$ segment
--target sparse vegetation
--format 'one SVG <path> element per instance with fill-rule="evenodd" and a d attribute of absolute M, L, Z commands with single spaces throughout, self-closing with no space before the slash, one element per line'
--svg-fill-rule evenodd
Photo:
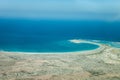
<path fill-rule="evenodd" d="M 120 62 L 116 62 L 116 60 L 109 58 L 110 57 L 105 55 L 114 54 L 112 53 L 105 52 L 110 48 L 108 46 L 108 49 L 107 48 L 103 51 L 98 52 L 99 54 L 92 52 L 95 53 L 91 55 L 89 54 L 81 55 L 80 53 L 74 54 L 61 54 L 56 55 L 52 54 L 45 55 L 41 54 L 36 54 L 38 55 L 33 54 L 29 55 L 27 54 L 21 55 L 23 54 L 18 54 L 14 56 L 15 55 L 11 53 L 7 54 L 9 53 L 0 54 L 0 80 L 120 80 L 120 72 L 119 65 L 120 67 Z M 112 77 L 106 74 L 115 75 Z M 114 55 L 119 56 L 119 54 L 118 54 L 115 54 Z M 117 52 L 118 53 L 118 49 Z M 113 57 L 115 56 L 111 56 Z M 115 53 L 115 50 L 114 51 Z M 116 73 L 118 74 L 115 74 Z"/>
<path fill-rule="evenodd" d="M 98 70 L 97 71 L 92 70 L 87 72 L 90 72 L 92 76 L 97 76 L 104 75 L 106 74 L 102 71 Z"/>

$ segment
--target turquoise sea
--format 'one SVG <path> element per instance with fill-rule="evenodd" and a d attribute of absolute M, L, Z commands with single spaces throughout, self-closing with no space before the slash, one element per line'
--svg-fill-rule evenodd
<path fill-rule="evenodd" d="M 85 43 L 77 44 L 69 42 L 68 40 L 75 39 L 83 39 L 100 40 L 111 41 L 115 41 L 119 42 L 120 40 L 120 36 L 119 34 L 120 30 L 120 26 L 119 22 L 113 22 L 101 21 L 97 21 L 77 20 L 44 20 L 26 19 L 7 19 L 4 18 L 0 19 L 0 50 L 11 51 L 30 52 L 66 52 L 77 51 L 90 50 L 98 48 L 99 46 L 97 45 Z"/>

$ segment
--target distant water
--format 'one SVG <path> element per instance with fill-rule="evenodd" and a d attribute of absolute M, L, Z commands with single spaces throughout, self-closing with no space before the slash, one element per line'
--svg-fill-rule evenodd
<path fill-rule="evenodd" d="M 113 22 L 95 21 L 88 21 L 62 20 L 36 20 L 18 19 L 0 19 L 0 50 L 12 51 L 16 51 L 35 52 L 64 52 L 88 50 L 95 49 L 99 47 L 96 45 L 86 43 L 78 44 L 71 43 L 67 40 L 74 39 L 94 39 L 114 41 L 120 41 L 120 34 L 119 36 L 120 29 L 119 25 L 120 26 L 119 22 Z"/>

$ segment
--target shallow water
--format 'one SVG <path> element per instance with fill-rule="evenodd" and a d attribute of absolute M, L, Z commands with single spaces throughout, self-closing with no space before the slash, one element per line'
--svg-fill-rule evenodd
<path fill-rule="evenodd" d="M 0 19 L 0 50 L 13 51 L 38 52 L 68 52 L 75 51 L 90 50 L 98 48 L 98 46 L 93 44 L 84 43 L 80 44 L 76 44 L 68 42 L 68 40 L 73 39 L 93 39 L 98 40 L 96 39 L 103 40 L 116 41 L 120 41 L 119 28 L 119 23 L 117 22 L 114 23 L 113 21 L 112 23 L 101 21 L 81 21 L 63 20 L 36 20 L 18 19 Z M 110 34 L 111 33 L 113 34 Z"/>
<path fill-rule="evenodd" d="M 60 41 L 56 42 L 54 41 L 55 42 L 51 41 L 53 42 L 41 43 L 39 41 L 39 45 L 38 43 L 34 44 L 36 43 L 27 43 L 21 44 L 17 43 L 5 44 L 7 45 L 4 44 L 1 46 L 0 47 L 1 50 L 10 51 L 14 51 L 17 52 L 15 51 L 22 52 L 68 52 L 77 51 L 92 50 L 98 48 L 99 46 L 94 44 L 86 43 L 79 43 L 79 44 L 68 42 L 70 41 Z"/>

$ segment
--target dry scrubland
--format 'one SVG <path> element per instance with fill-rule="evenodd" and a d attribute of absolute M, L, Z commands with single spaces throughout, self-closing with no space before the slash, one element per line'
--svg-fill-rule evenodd
<path fill-rule="evenodd" d="M 95 52 L 97 51 L 91 51 L 91 54 L 85 54 L 85 55 L 80 53 L 64 54 L 22 54 L 14 53 L 0 52 L 0 80 L 120 80 L 120 49 L 116 48 L 113 48 L 106 45 L 103 45 L 105 48 L 102 50 Z M 84 53 L 86 53 L 85 51 Z"/>

